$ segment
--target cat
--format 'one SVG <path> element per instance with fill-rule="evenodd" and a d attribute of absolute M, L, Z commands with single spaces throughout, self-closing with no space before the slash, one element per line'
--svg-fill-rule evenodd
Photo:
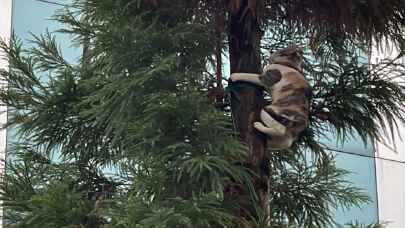
<path fill-rule="evenodd" d="M 308 82 L 305 78 L 302 72 L 303 54 L 303 49 L 295 45 L 277 51 L 270 56 L 270 63 L 264 69 L 262 74 L 242 73 L 233 73 L 230 78 L 232 82 L 240 81 L 249 82 L 264 87 L 267 92 L 272 96 L 272 103 L 264 107 L 260 114 L 261 122 L 255 122 L 254 127 L 259 131 L 264 133 L 269 136 L 268 145 L 270 149 L 277 150 L 290 148 L 301 132 L 307 128 L 309 120 L 309 115 L 311 92 L 311 88 Z"/>

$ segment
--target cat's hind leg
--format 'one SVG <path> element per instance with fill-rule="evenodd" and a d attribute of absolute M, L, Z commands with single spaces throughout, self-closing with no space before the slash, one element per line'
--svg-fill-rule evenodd
<path fill-rule="evenodd" d="M 272 117 L 264 110 L 262 110 L 260 114 L 261 119 L 263 122 L 264 123 L 259 122 L 255 122 L 254 125 L 255 128 L 261 132 L 271 136 L 281 136 L 285 135 L 286 129 L 286 127 L 277 121 Z"/>

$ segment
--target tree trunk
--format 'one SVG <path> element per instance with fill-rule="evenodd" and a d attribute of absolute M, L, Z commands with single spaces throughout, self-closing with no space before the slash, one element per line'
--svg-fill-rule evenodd
<path fill-rule="evenodd" d="M 253 128 L 253 123 L 260 120 L 259 116 L 260 112 L 263 107 L 263 93 L 261 88 L 249 83 L 239 82 L 235 82 L 231 85 L 237 91 L 231 95 L 231 106 L 234 123 L 240 135 L 241 141 L 247 145 L 249 149 L 248 161 L 243 163 L 259 176 L 253 180 L 259 200 L 268 223 L 270 216 L 269 193 L 269 161 L 265 152 L 266 148 L 266 137 L 262 134 Z M 262 73 L 260 53 L 260 43 L 262 34 L 256 14 L 257 9 L 253 8 L 248 0 L 242 0 L 240 7 L 237 11 L 232 13 L 230 20 L 229 49 L 230 55 L 230 69 L 231 73 L 241 72 L 252 73 Z"/>

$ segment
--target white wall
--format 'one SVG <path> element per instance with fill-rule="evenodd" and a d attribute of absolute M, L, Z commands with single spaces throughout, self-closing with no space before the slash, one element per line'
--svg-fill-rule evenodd
<path fill-rule="evenodd" d="M 403 125 L 399 124 L 399 134 L 395 132 L 394 139 L 387 135 L 383 141 L 375 143 L 376 154 L 376 166 L 377 186 L 379 210 L 379 217 L 380 221 L 393 222 L 388 225 L 389 228 L 405 228 L 405 139 L 405 129 Z M 386 57 L 391 58 L 396 57 L 398 53 L 395 49 L 382 51 L 375 48 L 372 50 L 371 61 L 373 63 L 377 63 Z M 401 83 L 405 83 L 405 78 L 396 78 L 395 80 Z M 397 61 L 403 64 L 405 64 L 404 58 Z"/>
<path fill-rule="evenodd" d="M 377 184 L 379 204 L 379 217 L 380 221 L 393 222 L 388 225 L 389 228 L 405 228 L 405 182 L 404 178 L 405 170 L 405 165 L 400 163 L 385 160 L 377 159 L 376 164 L 377 180 Z"/>
<path fill-rule="evenodd" d="M 4 40 L 8 40 L 10 38 L 11 26 L 11 18 L 12 0 L 0 0 L 0 39 Z M 0 133 L 0 158 L 3 162 L 5 158 L 6 142 L 6 130 L 1 128 Z M 0 105 L 0 126 L 2 126 L 6 123 L 7 119 L 6 107 Z M 7 61 L 3 59 L 3 53 L 0 52 L 1 59 L 0 60 L 0 68 L 7 68 Z M 4 163 L 0 161 L 0 173 L 4 172 Z M 2 218 L 3 212 L 0 207 L 0 217 L 1 215 L 0 223 L 0 227 L 2 227 Z M 4 84 L 0 82 L 0 86 L 4 86 Z"/>

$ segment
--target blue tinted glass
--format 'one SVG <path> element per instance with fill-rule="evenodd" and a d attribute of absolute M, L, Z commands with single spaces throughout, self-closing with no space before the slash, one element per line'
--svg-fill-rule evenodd
<path fill-rule="evenodd" d="M 357 133 L 352 135 L 354 136 L 348 137 L 343 143 L 341 140 L 337 140 L 337 136 L 331 133 L 327 133 L 325 137 L 324 137 L 318 140 L 323 143 L 324 143 L 327 147 L 332 149 L 345 151 L 361 155 L 369 156 L 373 156 L 374 154 L 373 144 L 371 140 L 367 140 L 366 144 Z"/>
<path fill-rule="evenodd" d="M 12 27 L 15 34 L 24 41 L 25 45 L 30 45 L 26 42 L 31 39 L 32 39 L 32 35 L 30 33 L 37 35 L 44 33 L 48 30 L 51 32 L 53 32 L 61 28 L 62 25 L 50 19 L 57 9 L 58 10 L 63 7 L 60 5 L 48 3 L 36 0 L 14 0 L 13 4 Z M 57 34 L 57 40 L 61 47 L 63 55 L 68 61 L 73 62 L 77 61 L 79 50 L 71 47 L 71 42 L 70 44 L 71 37 L 65 34 Z M 63 2 L 67 3 L 70 1 L 65 1 Z M 52 2 L 58 2 L 57 0 Z"/>
<path fill-rule="evenodd" d="M 362 188 L 367 195 L 371 198 L 372 202 L 368 204 L 364 204 L 359 208 L 351 208 L 348 210 L 337 210 L 335 214 L 336 215 L 336 219 L 339 223 L 344 224 L 353 221 L 358 221 L 365 224 L 369 224 L 377 221 L 378 219 L 377 194 L 376 189 L 375 166 L 375 162 L 374 158 L 362 157 L 357 155 L 337 154 L 337 165 L 353 173 L 346 178 L 355 185 L 354 186 Z"/>

